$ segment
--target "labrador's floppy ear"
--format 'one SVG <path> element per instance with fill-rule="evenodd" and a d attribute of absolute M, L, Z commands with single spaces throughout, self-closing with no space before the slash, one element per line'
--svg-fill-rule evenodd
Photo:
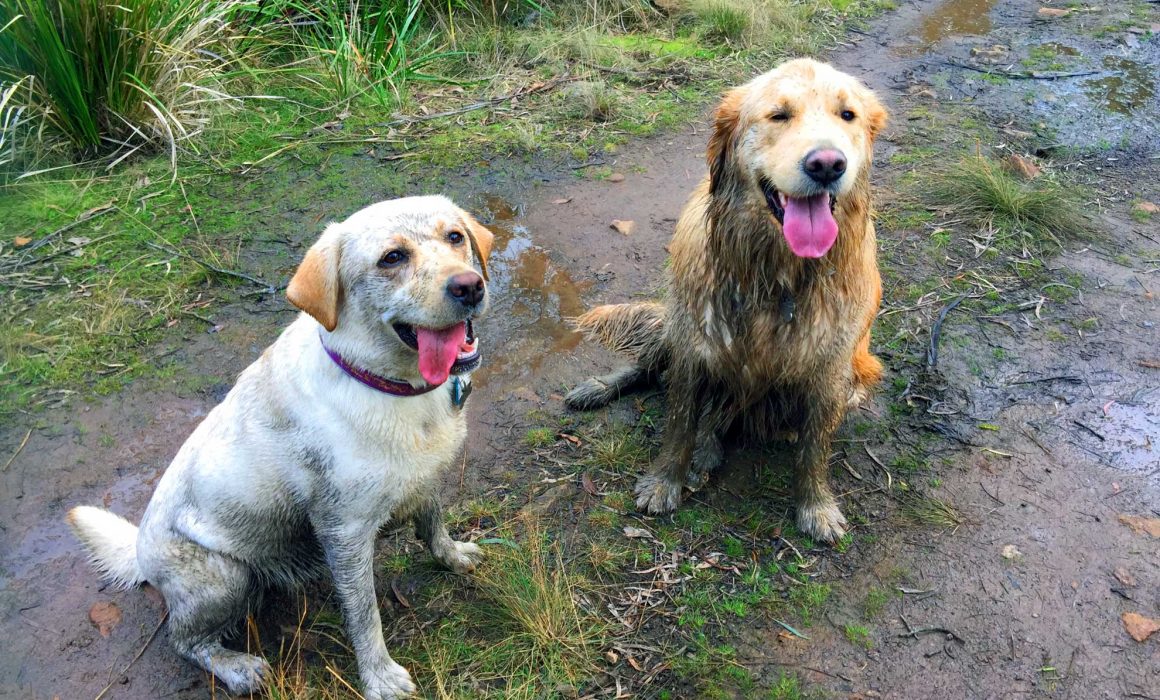
<path fill-rule="evenodd" d="M 709 141 L 707 152 L 707 157 L 710 173 L 710 193 L 717 194 L 730 172 L 740 119 L 740 109 L 745 95 L 744 88 L 735 88 L 725 94 L 715 113 L 714 131 Z"/>
<path fill-rule="evenodd" d="M 484 279 L 490 281 L 487 264 L 494 241 L 494 234 L 469 215 L 465 215 L 468 236 L 474 256 L 478 259 Z"/>
<path fill-rule="evenodd" d="M 329 228 L 308 251 L 289 283 L 286 291 L 288 300 L 295 306 L 311 315 L 328 331 L 333 331 L 337 325 L 342 292 L 339 276 L 340 249 L 337 232 Z"/>

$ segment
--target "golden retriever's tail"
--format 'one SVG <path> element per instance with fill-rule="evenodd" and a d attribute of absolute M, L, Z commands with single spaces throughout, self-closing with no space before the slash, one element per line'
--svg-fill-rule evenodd
<path fill-rule="evenodd" d="M 568 407 L 578 410 L 588 410 L 603 406 L 625 393 L 655 382 L 667 363 L 667 356 L 663 339 L 665 308 L 663 304 L 655 302 L 636 303 L 598 306 L 575 319 L 575 327 L 591 339 L 598 341 L 611 350 L 632 357 L 635 363 L 602 377 L 593 377 L 580 384 L 566 395 L 565 402 Z"/>
<path fill-rule="evenodd" d="M 640 364 L 650 367 L 663 362 L 663 349 L 662 338 L 665 315 L 665 305 L 655 302 L 641 302 L 639 303 L 605 305 L 594 308 L 575 319 L 575 327 L 591 339 L 596 340 L 612 351 L 632 357 Z"/>
<path fill-rule="evenodd" d="M 145 582 L 136 557 L 138 527 L 111 512 L 90 506 L 78 506 L 69 511 L 66 521 L 88 551 L 91 564 L 113 585 L 120 588 L 130 588 Z"/>

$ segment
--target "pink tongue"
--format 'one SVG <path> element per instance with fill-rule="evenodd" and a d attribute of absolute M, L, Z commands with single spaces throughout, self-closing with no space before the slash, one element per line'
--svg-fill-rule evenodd
<path fill-rule="evenodd" d="M 424 379 L 431 385 L 439 385 L 446 381 L 456 360 L 460 346 L 465 343 L 466 324 L 462 322 L 451 327 L 437 330 L 415 327 L 418 342 L 419 362 L 419 370 Z"/>
<path fill-rule="evenodd" d="M 836 240 L 838 230 L 838 226 L 830 210 L 830 196 L 827 192 L 815 196 L 800 198 L 785 196 L 783 233 L 793 253 L 799 257 L 818 258 L 826 254 Z"/>

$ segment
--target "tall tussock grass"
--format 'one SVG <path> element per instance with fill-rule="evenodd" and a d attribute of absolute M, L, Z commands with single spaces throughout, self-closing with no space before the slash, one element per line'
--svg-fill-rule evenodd
<path fill-rule="evenodd" d="M 50 147 L 54 138 L 70 145 L 75 155 L 85 157 L 111 153 L 122 157 L 139 149 L 165 147 L 174 153 L 178 144 L 203 127 L 216 107 L 228 99 L 222 82 L 232 69 L 228 18 L 239 4 L 230 0 L 208 3 L 203 0 L 8 0 L 0 5 L 0 79 L 5 88 L 20 84 L 25 91 L 25 122 L 33 131 L 35 141 Z"/>

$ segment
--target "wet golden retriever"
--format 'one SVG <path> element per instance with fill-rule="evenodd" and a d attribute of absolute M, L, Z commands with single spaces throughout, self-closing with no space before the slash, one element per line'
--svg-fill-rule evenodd
<path fill-rule="evenodd" d="M 697 481 L 721 463 L 721 436 L 734 424 L 756 439 L 795 434 L 797 527 L 819 540 L 836 541 L 847 524 L 827 483 L 831 438 L 849 408 L 861 403 L 881 376 L 881 364 L 869 351 L 870 328 L 881 301 L 874 226 L 870 218 L 870 173 L 874 140 L 888 117 L 875 95 L 853 77 L 811 59 L 792 60 L 726 94 L 717 111 L 707 154 L 710 174 L 691 195 L 672 239 L 668 294 L 664 302 L 600 306 L 578 318 L 578 327 L 614 349 L 635 356 L 635 364 L 578 386 L 567 397 L 568 406 L 580 409 L 596 407 L 663 374 L 668 396 L 668 419 L 657 464 L 636 483 L 637 508 L 654 514 L 675 509 L 692 474 Z"/>

